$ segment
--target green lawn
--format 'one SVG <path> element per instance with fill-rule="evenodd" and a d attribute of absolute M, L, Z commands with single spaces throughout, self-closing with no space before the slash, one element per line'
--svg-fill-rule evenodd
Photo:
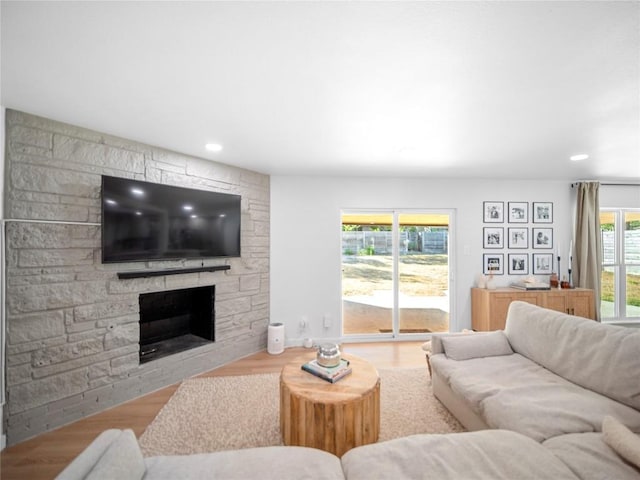
<path fill-rule="evenodd" d="M 640 275 L 627 275 L 627 305 L 631 305 L 640 307 Z M 614 302 L 614 273 L 605 271 L 602 274 L 601 298 L 603 301 Z"/>

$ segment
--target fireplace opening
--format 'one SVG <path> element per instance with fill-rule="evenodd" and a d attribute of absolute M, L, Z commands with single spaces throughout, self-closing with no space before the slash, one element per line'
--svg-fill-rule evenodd
<path fill-rule="evenodd" d="M 193 288 L 142 294 L 139 296 L 140 316 L 140 351 L 139 356 L 141 364 L 146 362 L 213 342 L 215 338 L 215 313 L 214 308 L 215 286 L 206 286 Z"/>

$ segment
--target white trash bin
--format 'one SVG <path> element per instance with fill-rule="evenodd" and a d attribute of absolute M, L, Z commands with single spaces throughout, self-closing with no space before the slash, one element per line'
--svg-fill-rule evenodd
<path fill-rule="evenodd" d="M 268 339 L 267 352 L 274 355 L 277 354 L 281 354 L 284 350 L 284 325 L 281 323 L 270 323 L 268 327 Z"/>

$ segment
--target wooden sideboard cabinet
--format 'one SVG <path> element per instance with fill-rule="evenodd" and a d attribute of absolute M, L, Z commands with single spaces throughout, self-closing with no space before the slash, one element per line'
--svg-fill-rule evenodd
<path fill-rule="evenodd" d="M 509 305 L 513 301 L 519 300 L 557 311 L 590 319 L 595 319 L 594 302 L 594 291 L 590 289 L 557 289 L 528 291 L 512 288 L 502 288 L 491 290 L 476 288 L 471 288 L 472 304 L 471 308 L 472 318 L 472 329 L 479 331 L 487 331 L 504 329 Z"/>

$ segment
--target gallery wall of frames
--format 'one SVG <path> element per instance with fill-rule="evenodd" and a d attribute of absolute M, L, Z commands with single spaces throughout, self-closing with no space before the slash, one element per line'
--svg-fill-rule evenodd
<path fill-rule="evenodd" d="M 554 249 L 553 202 L 536 202 L 484 201 L 483 206 L 483 274 L 488 275 L 550 275 L 553 271 Z"/>

